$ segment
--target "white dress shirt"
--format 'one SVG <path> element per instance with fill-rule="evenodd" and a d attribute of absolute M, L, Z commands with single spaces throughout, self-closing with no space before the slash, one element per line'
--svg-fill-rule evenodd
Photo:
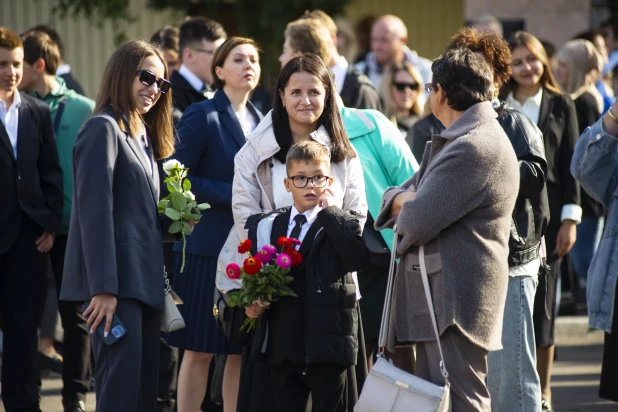
<path fill-rule="evenodd" d="M 538 125 L 540 113 L 540 109 L 542 100 L 543 92 L 543 87 L 541 87 L 538 92 L 534 96 L 530 97 L 522 104 L 514 98 L 512 91 L 507 97 L 506 102 L 513 108 L 525 114 L 529 118 L 536 124 Z"/>
<path fill-rule="evenodd" d="M 178 73 L 184 77 L 187 81 L 196 91 L 201 92 L 205 86 L 203 82 L 189 69 L 188 69 L 183 63 L 178 71 Z"/>
<path fill-rule="evenodd" d="M 287 237 L 289 237 L 292 231 L 296 224 L 294 219 L 297 215 L 302 214 L 306 217 L 307 221 L 301 226 L 301 231 L 298 240 L 302 242 L 308 231 L 310 227 L 316 219 L 318 214 L 322 209 L 318 206 L 317 206 L 302 213 L 300 213 L 293 205 L 290 211 L 290 218 L 287 231 Z"/>
<path fill-rule="evenodd" d="M 341 94 L 342 89 L 344 84 L 348 69 L 349 65 L 347 61 L 344 56 L 340 56 L 338 62 L 330 69 L 333 73 L 336 86 L 336 90 L 337 94 Z"/>
<path fill-rule="evenodd" d="M 514 97 L 512 92 L 507 96 L 506 101 L 511 107 L 522 112 L 536 124 L 538 125 L 540 115 L 540 111 L 543 93 L 543 87 L 541 87 L 537 93 L 524 101 L 523 105 L 518 102 Z M 562 208 L 560 220 L 563 221 L 568 219 L 580 224 L 582 215 L 582 210 L 581 206 L 574 204 L 565 204 Z"/>
<path fill-rule="evenodd" d="M 17 145 L 18 131 L 19 109 L 21 105 L 21 98 L 19 92 L 14 92 L 13 103 L 10 107 L 7 107 L 6 102 L 0 98 L 0 120 L 6 129 L 10 142 L 12 146 L 15 159 L 17 159 Z"/>

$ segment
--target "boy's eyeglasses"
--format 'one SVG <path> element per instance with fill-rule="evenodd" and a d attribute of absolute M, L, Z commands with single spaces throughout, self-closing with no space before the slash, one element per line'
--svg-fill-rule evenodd
<path fill-rule="evenodd" d="M 158 88 L 161 93 L 165 94 L 171 88 L 171 84 L 168 80 L 161 78 L 157 79 L 155 74 L 150 71 L 146 70 L 138 70 L 135 74 L 139 77 L 139 81 L 145 85 L 152 86 L 155 82 Z"/>
<path fill-rule="evenodd" d="M 411 83 L 393 82 L 393 86 L 399 91 L 403 91 L 407 89 L 409 89 L 412 91 L 418 91 L 419 89 L 419 84 L 417 83 Z"/>
<path fill-rule="evenodd" d="M 310 180 L 314 187 L 321 188 L 326 186 L 330 177 L 328 176 L 318 175 L 311 177 L 300 175 L 288 177 L 288 179 L 292 180 L 293 184 L 296 188 L 305 188 Z"/>

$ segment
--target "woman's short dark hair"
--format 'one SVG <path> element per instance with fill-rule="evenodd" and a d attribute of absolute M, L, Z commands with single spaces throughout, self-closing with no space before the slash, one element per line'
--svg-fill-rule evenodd
<path fill-rule="evenodd" d="M 109 59 L 106 65 L 97 98 L 93 115 L 105 112 L 112 106 L 115 118 L 122 130 L 126 130 L 132 135 L 141 128 L 141 121 L 145 124 L 148 135 L 152 141 L 154 154 L 157 159 L 162 159 L 171 156 L 174 150 L 172 116 L 172 92 L 161 94 L 155 105 L 144 115 L 138 114 L 131 97 L 136 74 L 145 58 L 149 56 L 155 56 L 162 62 L 164 69 L 164 77 L 168 79 L 168 69 L 161 52 L 154 45 L 141 41 L 136 40 L 125 43 L 116 50 Z M 123 114 L 127 119 L 128 131 L 123 120 Z"/>
<path fill-rule="evenodd" d="M 348 138 L 343 125 L 336 100 L 336 91 L 328 69 L 320 58 L 313 54 L 303 54 L 292 59 L 285 65 L 279 75 L 274 98 L 272 118 L 275 137 L 280 148 L 278 153 L 273 156 L 282 163 L 285 163 L 287 153 L 294 142 L 291 130 L 287 111 L 283 106 L 281 95 L 293 74 L 301 72 L 306 72 L 318 78 L 325 88 L 325 100 L 323 113 L 318 120 L 318 126 L 325 126 L 331 141 L 330 151 L 331 155 L 331 162 L 338 163 L 349 157 L 356 157 L 356 154 Z"/>
<path fill-rule="evenodd" d="M 433 62 L 432 67 L 433 78 L 432 82 L 439 85 L 444 89 L 448 104 L 453 109 L 457 111 L 464 111 L 476 103 L 493 100 L 493 74 L 488 64 L 469 49 L 465 48 L 449 50 Z"/>
<path fill-rule="evenodd" d="M 260 50 L 257 44 L 253 39 L 234 36 L 226 39 L 214 52 L 211 67 L 211 71 L 213 82 L 211 86 L 215 89 L 222 89 L 226 83 L 218 77 L 216 71 L 216 67 L 223 67 L 224 64 L 230 52 L 237 46 L 247 44 L 253 46 L 259 54 Z"/>

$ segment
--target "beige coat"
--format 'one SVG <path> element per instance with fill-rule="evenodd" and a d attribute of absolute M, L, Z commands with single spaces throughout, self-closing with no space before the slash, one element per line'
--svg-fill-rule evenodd
<path fill-rule="evenodd" d="M 280 149 L 276 140 L 272 123 L 272 112 L 269 112 L 253 132 L 247 137 L 247 142 L 235 156 L 235 173 L 233 182 L 232 201 L 232 208 L 235 224 L 219 256 L 217 275 L 217 285 L 221 291 L 231 290 L 234 286 L 238 287 L 241 282 L 228 280 L 225 274 L 225 266 L 231 262 L 241 262 L 244 258 L 235 251 L 239 240 L 247 238 L 247 231 L 244 227 L 246 220 L 251 215 L 274 210 L 274 204 L 270 164 L 272 158 Z M 359 156 L 337 163 L 331 163 L 331 175 L 334 179 L 334 185 L 335 196 L 339 195 L 341 202 L 338 206 L 345 210 L 352 210 L 357 211 L 362 228 L 366 220 L 367 208 L 363 172 Z M 324 127 L 320 128 L 311 134 L 311 139 L 330 148 L 330 139 Z"/>

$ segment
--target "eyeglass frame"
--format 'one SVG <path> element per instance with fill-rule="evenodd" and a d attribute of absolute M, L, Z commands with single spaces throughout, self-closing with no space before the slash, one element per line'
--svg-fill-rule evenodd
<path fill-rule="evenodd" d="M 204 53 L 209 55 L 213 55 L 216 50 L 216 48 L 211 50 L 209 50 L 197 47 L 191 47 L 191 49 L 195 51 Z"/>
<path fill-rule="evenodd" d="M 154 84 L 156 84 L 159 92 L 163 94 L 167 93 L 171 89 L 172 85 L 170 81 L 166 79 L 162 78 L 156 78 L 155 74 L 149 70 L 142 69 L 135 72 L 136 76 L 138 76 L 140 82 L 145 85 L 150 87 Z M 147 82 L 142 79 L 143 73 L 151 75 L 155 79 L 152 83 L 148 84 Z M 161 89 L 164 85 L 168 85 L 165 91 Z"/>
<path fill-rule="evenodd" d="M 296 176 L 291 176 L 286 178 L 291 180 L 294 187 L 299 188 L 306 188 L 309 183 L 309 181 L 311 181 L 313 186 L 317 188 L 323 188 L 327 186 L 331 178 L 330 176 L 322 175 L 317 175 L 310 177 L 302 175 L 294 175 Z M 305 178 L 306 180 L 305 184 L 302 186 L 298 186 L 295 181 L 296 178 Z M 323 185 L 319 186 L 316 184 L 315 179 L 321 177 L 326 178 Z"/>
<path fill-rule="evenodd" d="M 431 83 L 427 83 L 423 86 L 425 87 L 425 91 L 429 94 L 434 90 L 437 91 L 437 83 L 429 82 Z"/>

